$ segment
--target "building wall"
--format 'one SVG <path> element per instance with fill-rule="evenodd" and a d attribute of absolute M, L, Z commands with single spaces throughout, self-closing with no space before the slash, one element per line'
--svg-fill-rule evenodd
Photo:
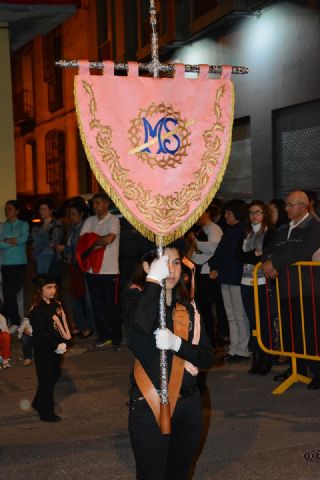
<path fill-rule="evenodd" d="M 252 16 L 238 20 L 225 34 L 211 33 L 181 48 L 175 50 L 171 57 L 171 61 L 180 61 L 184 63 L 199 63 L 245 65 L 249 68 L 249 75 L 233 75 L 236 93 L 235 118 L 250 117 L 251 133 L 253 196 L 268 200 L 274 195 L 275 170 L 273 153 L 272 120 L 273 111 L 285 107 L 315 100 L 320 98 L 320 16 L 319 9 L 315 10 L 300 7 L 287 2 L 281 3 L 262 9 L 260 17 Z M 297 177 L 297 189 L 300 181 Z"/>
<path fill-rule="evenodd" d="M 22 79 L 13 76 L 13 94 L 28 87 L 27 81 L 30 85 L 30 75 L 33 79 L 33 87 L 36 124 L 34 130 L 25 135 L 21 133 L 20 127 L 16 125 L 15 130 L 15 153 L 17 169 L 17 191 L 21 194 L 45 194 L 50 192 L 50 187 L 47 183 L 46 176 L 46 149 L 45 140 L 47 133 L 53 130 L 58 130 L 64 132 L 66 139 L 66 174 L 67 196 L 79 194 L 78 161 L 77 126 L 73 94 L 73 81 L 77 69 L 63 69 L 63 107 L 52 113 L 48 109 L 48 86 L 44 79 L 43 68 L 43 52 L 42 37 L 36 37 L 28 47 L 28 51 L 32 50 L 32 65 L 25 62 L 26 48 L 22 48 L 15 56 L 15 62 L 22 63 Z M 61 26 L 62 46 L 61 58 L 66 59 L 97 59 L 96 28 L 95 22 L 96 16 L 95 1 L 91 0 L 86 8 L 78 9 L 76 15 L 72 17 Z M 36 185 L 31 190 L 32 182 L 28 181 L 31 172 L 26 169 L 25 146 L 32 141 L 36 141 Z"/>
<path fill-rule="evenodd" d="M 240 18 L 227 28 L 220 26 L 180 48 L 173 49 L 171 43 L 171 58 L 166 54 L 167 61 L 171 62 L 246 65 L 249 69 L 249 75 L 233 76 L 236 92 L 235 119 L 249 118 L 251 136 L 252 192 L 252 196 L 268 199 L 274 195 L 275 171 L 273 149 L 273 138 L 272 117 L 275 110 L 315 100 L 320 98 L 320 9 L 302 8 L 291 2 L 277 2 L 261 10 L 261 14 Z M 15 127 L 15 141 L 17 173 L 17 191 L 21 193 L 31 193 L 30 173 L 26 168 L 25 144 L 35 139 L 37 148 L 36 193 L 42 194 L 50 191 L 46 179 L 45 135 L 55 129 L 63 131 L 66 136 L 66 172 L 68 197 L 82 192 L 79 186 L 77 125 L 75 116 L 73 94 L 73 80 L 76 70 L 63 69 L 64 107 L 53 113 L 48 112 L 47 85 L 43 77 L 42 38 L 38 37 L 32 43 L 32 53 L 34 96 L 36 115 L 36 126 L 34 132 L 21 136 L 19 127 Z M 96 12 L 96 0 L 89 0 L 86 8 L 82 8 L 62 26 L 62 57 L 66 59 L 98 59 Z M 137 0 L 136 7 L 130 1 L 130 14 L 137 18 L 137 28 L 126 30 L 123 15 L 127 14 L 127 1 L 107 0 L 108 10 L 108 38 L 112 43 L 112 54 L 117 61 L 127 60 L 128 45 L 138 45 L 138 59 L 145 61 L 144 52 L 149 52 L 149 46 L 141 47 L 140 43 L 141 31 L 140 4 Z M 29 61 L 23 61 L 22 79 L 16 74 L 13 79 L 13 91 L 30 85 Z M 166 35 L 159 39 L 160 48 L 165 43 L 174 41 L 175 35 L 171 21 Z M 174 2 L 170 2 L 170 20 L 174 19 Z M 110 26 L 112 17 L 116 18 L 116 25 Z"/>
<path fill-rule="evenodd" d="M 0 24 L 0 62 L 1 68 L 0 91 L 0 122 L 1 126 L 0 131 L 0 176 L 2 180 L 0 192 L 0 221 L 4 219 L 3 207 L 7 199 L 15 198 L 16 192 L 14 150 L 13 121 L 11 86 L 10 52 L 9 37 L 9 33 L 6 24 Z"/>

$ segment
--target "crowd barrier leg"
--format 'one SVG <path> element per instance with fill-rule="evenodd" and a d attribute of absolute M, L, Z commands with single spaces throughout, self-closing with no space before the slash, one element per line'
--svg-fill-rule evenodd
<path fill-rule="evenodd" d="M 288 389 L 295 383 L 299 382 L 299 381 L 303 383 L 308 384 L 312 381 L 311 380 L 310 378 L 300 374 L 297 371 L 297 361 L 295 357 L 291 357 L 292 364 L 291 368 L 292 372 L 291 375 L 276 388 L 274 389 L 272 393 L 276 395 L 279 395 L 283 393 Z"/>

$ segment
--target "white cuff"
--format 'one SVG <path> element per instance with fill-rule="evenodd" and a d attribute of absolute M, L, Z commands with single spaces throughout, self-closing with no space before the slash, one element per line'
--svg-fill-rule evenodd
<path fill-rule="evenodd" d="M 182 340 L 180 337 L 175 335 L 174 338 L 173 342 L 173 346 L 172 350 L 176 352 L 178 352 L 181 346 Z"/>

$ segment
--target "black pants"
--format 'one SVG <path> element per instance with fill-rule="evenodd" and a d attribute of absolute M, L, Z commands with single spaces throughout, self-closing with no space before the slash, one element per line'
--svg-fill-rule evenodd
<path fill-rule="evenodd" d="M 258 345 L 257 338 L 252 335 L 252 331 L 256 329 L 256 321 L 254 301 L 254 291 L 253 286 L 241 285 L 241 293 L 243 304 L 247 317 L 249 321 L 250 328 L 250 332 L 249 349 L 253 352 L 259 352 L 260 350 Z M 273 347 L 273 328 L 272 324 L 268 325 L 267 308 L 266 285 L 261 285 L 258 287 L 259 297 L 259 302 L 261 337 L 262 341 L 265 347 L 272 349 Z"/>
<path fill-rule="evenodd" d="M 86 277 L 92 305 L 97 332 L 100 339 L 105 340 L 111 339 L 116 346 L 121 342 L 121 319 L 119 309 L 115 299 L 118 277 L 117 275 L 97 274 L 86 273 Z"/>
<path fill-rule="evenodd" d="M 44 352 L 35 350 L 34 355 L 35 364 L 38 382 L 38 388 L 32 404 L 38 411 L 41 418 L 50 417 L 54 415 L 54 387 L 58 380 L 61 373 L 61 361 L 62 355 L 56 354 L 57 353 Z"/>
<path fill-rule="evenodd" d="M 229 331 L 227 318 L 222 297 L 220 284 L 215 280 L 210 279 L 208 274 L 204 274 L 198 273 L 196 279 L 196 303 L 202 315 L 207 334 L 213 346 L 215 346 L 215 318 L 212 310 L 213 304 L 215 305 L 217 318 L 217 330 L 220 335 L 227 336 Z"/>
<path fill-rule="evenodd" d="M 20 325 L 20 319 L 18 311 L 17 299 L 17 295 L 22 288 L 24 275 L 26 266 L 24 265 L 2 265 L 1 269 L 2 269 L 3 297 L 3 304 L 1 312 L 6 318 L 10 320 L 10 324 Z"/>
<path fill-rule="evenodd" d="M 129 414 L 129 433 L 136 464 L 136 479 L 141 480 L 187 480 L 195 454 L 199 445 L 202 422 L 202 407 L 200 394 L 197 390 L 192 395 L 178 400 L 172 420 L 172 433 L 168 435 L 161 434 L 159 427 L 156 422 L 153 413 L 145 400 L 130 401 Z"/>

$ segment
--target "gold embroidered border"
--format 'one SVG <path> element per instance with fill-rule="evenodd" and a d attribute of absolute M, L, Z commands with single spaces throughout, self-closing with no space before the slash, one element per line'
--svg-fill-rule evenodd
<path fill-rule="evenodd" d="M 81 121 L 81 116 L 75 89 L 75 96 L 76 110 L 81 138 L 91 167 L 98 181 L 112 199 L 115 204 L 131 224 L 145 236 L 159 245 L 165 245 L 182 236 L 195 222 L 208 206 L 220 186 L 228 161 L 231 147 L 234 104 L 234 91 L 232 83 L 232 104 L 228 146 L 218 175 L 207 196 L 182 224 L 173 231 L 169 229 L 189 212 L 191 202 L 199 200 L 201 191 L 207 186 L 221 152 L 221 141 L 216 132 L 222 131 L 227 127 L 220 122 L 222 114 L 220 101 L 225 92 L 225 85 L 221 86 L 217 91 L 214 106 L 215 121 L 210 129 L 205 131 L 203 135 L 206 151 L 202 157 L 200 167 L 194 174 L 194 179 L 189 185 L 183 185 L 182 189 L 174 194 L 166 196 L 159 194 L 153 196 L 151 190 L 146 190 L 141 183 L 137 184 L 128 178 L 128 170 L 121 166 L 119 162 L 119 156 L 111 145 L 112 141 L 112 129 L 108 126 L 102 125 L 100 120 L 96 118 L 97 105 L 91 85 L 83 79 L 82 84 L 90 98 L 89 105 L 91 120 L 89 125 L 91 129 L 97 129 L 96 141 L 103 160 L 108 166 L 113 180 L 122 191 L 127 200 L 133 201 L 140 212 L 146 218 L 154 222 L 162 234 L 153 232 L 133 214 L 118 196 L 107 179 L 98 169 L 90 149 L 87 144 Z"/>

